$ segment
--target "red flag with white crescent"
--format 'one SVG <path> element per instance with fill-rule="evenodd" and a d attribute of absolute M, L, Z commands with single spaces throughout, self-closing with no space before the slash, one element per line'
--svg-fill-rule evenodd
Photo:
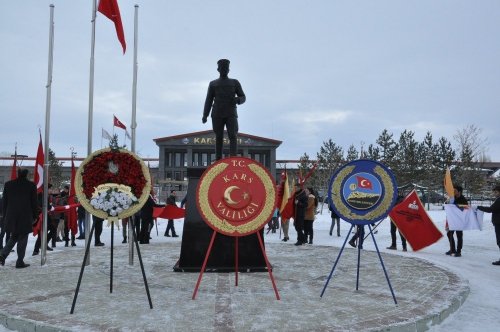
<path fill-rule="evenodd" d="M 44 162 L 44 154 L 42 142 L 41 133 L 40 134 L 40 138 L 38 147 L 37 152 L 35 165 L 34 180 L 35 183 L 37 187 L 37 193 L 39 193 L 43 192 L 43 188 L 44 168 L 43 166 Z"/>
<path fill-rule="evenodd" d="M 373 189 L 372 187 L 372 183 L 367 179 L 364 177 L 360 176 L 356 176 L 357 182 L 358 182 L 358 186 L 359 188 L 368 189 Z"/>
<path fill-rule="evenodd" d="M 126 126 L 115 116 L 113 118 L 113 125 L 115 126 L 123 129 L 126 130 Z"/>
<path fill-rule="evenodd" d="M 14 159 L 11 171 L 11 180 L 15 180 L 17 177 L 17 152 L 14 157 Z"/>
<path fill-rule="evenodd" d="M 118 39 L 122 46 L 123 52 L 124 54 L 126 50 L 126 45 L 124 33 L 119 6 L 118 5 L 117 0 L 100 0 L 98 7 L 98 11 L 114 22 L 115 27 Z"/>
<path fill-rule="evenodd" d="M 71 164 L 71 173 L 70 188 L 68 200 L 68 204 L 70 207 L 68 213 L 68 227 L 73 235 L 77 234 L 78 229 L 77 222 L 77 210 L 76 212 L 77 207 L 71 206 L 76 203 L 75 196 L 76 196 L 75 183 L 76 172 L 74 164 L 74 160 L 72 157 Z"/>

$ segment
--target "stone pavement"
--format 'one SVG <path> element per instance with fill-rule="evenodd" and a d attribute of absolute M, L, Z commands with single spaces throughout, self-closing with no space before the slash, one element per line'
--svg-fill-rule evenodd
<path fill-rule="evenodd" d="M 438 324 L 461 305 L 469 293 L 468 282 L 448 271 L 419 259 L 388 254 L 382 255 L 397 300 L 395 304 L 376 252 L 361 251 L 359 288 L 356 292 L 357 250 L 350 248 L 345 249 L 323 297 L 320 295 L 340 248 L 311 245 L 296 247 L 289 243 L 266 244 L 267 254 L 274 269 L 273 273 L 281 300 L 277 300 L 268 273 L 240 273 L 236 288 L 234 273 L 204 273 L 195 301 L 191 299 L 199 273 L 172 272 L 180 252 L 180 242 L 140 245 L 153 305 L 150 310 L 137 255 L 132 266 L 128 264 L 128 245 L 114 245 L 113 293 L 110 293 L 110 247 L 91 248 L 90 265 L 85 268 L 74 314 L 70 313 L 84 252 L 81 247 L 48 254 L 48 263 L 42 268 L 39 256 L 26 258 L 26 262 L 33 264 L 25 269 L 15 269 L 13 260 L 0 267 L 0 324 L 21 331 L 302 331 L 424 331 L 434 324 Z"/>

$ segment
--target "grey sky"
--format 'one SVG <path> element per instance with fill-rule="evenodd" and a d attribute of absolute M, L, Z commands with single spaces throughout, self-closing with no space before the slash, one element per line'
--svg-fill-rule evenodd
<path fill-rule="evenodd" d="M 457 130 L 473 124 L 482 129 L 483 136 L 489 141 L 487 155 L 494 161 L 500 161 L 500 29 L 500 1 L 421 0 L 417 1 L 284 1 L 211 1 L 119 0 L 128 51 L 123 55 L 112 22 L 98 12 L 96 27 L 93 150 L 101 148 L 101 127 L 112 133 L 113 113 L 130 128 L 131 116 L 134 5 L 139 4 L 137 132 L 136 150 L 142 157 L 159 157 L 154 138 L 211 129 L 210 121 L 203 126 L 201 120 L 204 101 L 209 81 L 217 78 L 216 62 L 220 57 L 232 60 L 230 76 L 240 81 L 247 96 L 247 102 L 239 107 L 240 132 L 284 141 L 277 152 L 277 159 L 297 159 L 306 151 L 313 159 L 324 141 L 331 139 L 346 150 L 349 146 L 374 143 L 384 128 L 393 133 L 396 140 L 403 129 L 413 130 L 419 142 L 430 129 L 436 142 L 442 135 L 451 141 Z M 0 105 L 2 112 L 0 135 L 0 154 L 12 154 L 16 141 L 19 153 L 35 156 L 38 142 L 38 125 L 44 135 L 49 26 L 49 4 L 55 4 L 55 39 L 50 144 L 58 156 L 70 156 L 70 146 L 82 157 L 87 154 L 87 130 L 92 0 L 53 1 L 35 0 L 5 1 L 0 15 L 1 71 Z M 121 144 L 124 138 L 123 130 L 116 128 Z"/>

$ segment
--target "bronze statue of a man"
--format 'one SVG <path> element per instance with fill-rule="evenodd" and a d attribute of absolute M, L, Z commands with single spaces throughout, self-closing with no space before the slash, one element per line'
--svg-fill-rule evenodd
<path fill-rule="evenodd" d="M 230 60 L 225 59 L 221 59 L 217 62 L 218 66 L 219 78 L 210 82 L 205 103 L 202 122 L 206 124 L 208 115 L 211 113 L 213 130 L 216 138 L 216 160 L 222 159 L 222 151 L 224 131 L 225 126 L 228 134 L 230 148 L 230 156 L 237 156 L 237 136 L 238 130 L 237 109 L 237 105 L 243 104 L 247 99 L 238 80 L 232 79 L 228 77 Z"/>

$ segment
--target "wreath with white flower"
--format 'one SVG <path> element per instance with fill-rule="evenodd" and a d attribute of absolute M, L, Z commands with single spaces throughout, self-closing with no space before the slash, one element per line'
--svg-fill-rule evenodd
<path fill-rule="evenodd" d="M 149 170 L 143 161 L 133 153 L 124 149 L 105 148 L 97 151 L 88 156 L 78 168 L 75 179 L 75 191 L 80 204 L 91 214 L 101 218 L 113 221 L 131 216 L 140 210 L 148 198 L 151 188 L 151 181 Z"/>

